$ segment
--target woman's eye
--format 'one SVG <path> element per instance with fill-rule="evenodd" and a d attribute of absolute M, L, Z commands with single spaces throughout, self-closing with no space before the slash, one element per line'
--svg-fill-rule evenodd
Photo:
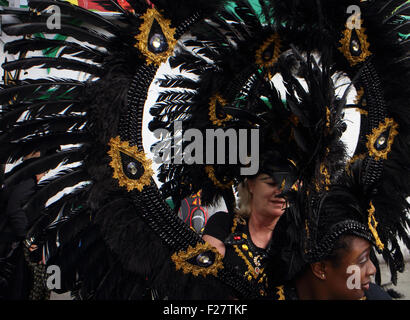
<path fill-rule="evenodd" d="M 364 264 L 369 260 L 368 257 L 366 257 L 362 259 L 359 261 L 359 264 Z"/>

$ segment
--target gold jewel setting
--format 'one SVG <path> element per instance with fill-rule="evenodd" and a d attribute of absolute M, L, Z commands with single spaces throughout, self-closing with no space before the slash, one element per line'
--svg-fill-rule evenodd
<path fill-rule="evenodd" d="M 375 160 L 387 159 L 388 154 L 391 150 L 392 145 L 395 137 L 398 133 L 397 129 L 399 125 L 391 118 L 385 118 L 384 122 L 380 122 L 378 127 L 373 129 L 371 134 L 367 136 L 367 142 L 366 146 L 368 150 L 370 156 L 374 157 Z"/>
<path fill-rule="evenodd" d="M 281 49 L 281 42 L 278 32 L 269 37 L 255 53 L 256 62 L 260 67 L 269 68 L 273 67 L 276 63 L 280 55 Z M 269 50 L 272 45 L 273 45 L 273 50 Z"/>
<path fill-rule="evenodd" d="M 140 192 L 146 186 L 150 184 L 153 173 L 154 173 L 151 167 L 152 160 L 148 159 L 143 151 L 138 151 L 137 146 L 130 146 L 128 141 L 121 141 L 120 137 L 118 136 L 114 138 L 111 138 L 109 144 L 110 148 L 108 152 L 111 158 L 110 166 L 114 169 L 113 178 L 117 180 L 120 186 L 125 186 L 129 192 L 137 188 Z M 136 161 L 128 163 L 128 168 L 123 168 L 121 152 Z M 139 173 L 139 178 L 135 179 L 132 179 L 125 174 L 124 170 L 128 170 L 130 172 L 131 176 Z M 143 170 L 142 174 L 139 172 L 138 167 Z"/>
<path fill-rule="evenodd" d="M 145 57 L 148 65 L 152 63 L 158 66 L 167 60 L 172 54 L 177 41 L 175 38 L 175 28 L 170 28 L 171 22 L 169 19 L 165 19 L 155 8 L 149 8 L 141 18 L 143 21 L 139 29 L 140 33 L 134 37 L 138 41 L 135 45 Z M 160 30 L 159 32 L 152 34 L 150 33 L 156 23 Z M 150 45 L 156 52 L 149 49 Z"/>
<path fill-rule="evenodd" d="M 186 251 L 182 250 L 173 254 L 171 258 L 175 265 L 177 270 L 182 269 L 183 273 L 186 274 L 190 273 L 195 276 L 199 275 L 205 277 L 209 275 L 217 276 L 219 270 L 223 269 L 223 265 L 222 261 L 223 257 L 214 247 L 209 244 L 205 242 L 206 243 L 199 243 L 194 247 L 189 246 Z M 205 266 L 202 266 L 189 262 L 189 260 L 194 258 L 199 262 Z M 214 258 L 212 261 L 211 254 Z"/>
<path fill-rule="evenodd" d="M 209 118 L 212 122 L 214 125 L 219 126 L 219 127 L 223 125 L 223 123 L 232 119 L 232 115 L 225 114 L 223 118 L 219 116 L 218 117 L 217 108 L 217 104 L 219 104 L 221 108 L 225 107 L 227 105 L 227 101 L 218 94 L 217 94 L 212 97 L 211 98 L 209 104 Z"/>
<path fill-rule="evenodd" d="M 365 28 L 361 27 L 360 29 L 354 28 L 349 28 L 346 23 L 346 28 L 343 32 L 343 38 L 339 41 L 342 46 L 338 48 L 343 54 L 349 62 L 352 67 L 361 62 L 363 62 L 372 54 L 369 50 L 370 45 L 367 40 L 367 36 L 365 32 Z M 361 21 L 361 25 L 364 23 Z M 352 36 L 355 35 L 355 37 Z"/>

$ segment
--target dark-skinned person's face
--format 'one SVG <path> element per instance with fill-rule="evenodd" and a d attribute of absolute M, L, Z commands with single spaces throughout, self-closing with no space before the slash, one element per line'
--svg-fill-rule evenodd
<path fill-rule="evenodd" d="M 321 265 L 325 268 L 320 276 L 326 285 L 326 290 L 330 299 L 335 300 L 355 300 L 363 298 L 365 290 L 368 290 L 371 278 L 375 274 L 376 269 L 370 258 L 370 253 L 372 246 L 370 242 L 362 238 L 354 236 L 349 236 L 347 242 L 347 248 L 338 249 L 337 258 L 330 261 L 326 261 Z"/>

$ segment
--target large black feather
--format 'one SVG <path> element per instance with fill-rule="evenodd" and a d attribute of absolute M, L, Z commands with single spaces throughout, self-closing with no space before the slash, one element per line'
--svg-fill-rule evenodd
<path fill-rule="evenodd" d="M 80 111 L 78 104 L 79 100 L 63 100 L 59 101 L 49 100 L 45 100 L 40 102 L 34 103 L 22 103 L 14 105 L 9 105 L 2 110 L 0 119 L 0 130 L 5 130 L 8 126 L 12 126 L 19 118 L 23 112 L 28 111 L 28 113 L 25 117 L 25 119 L 30 119 L 37 118 L 60 113 L 61 114 L 64 110 L 64 114 L 67 115 L 74 111 Z"/>
<path fill-rule="evenodd" d="M 18 142 L 12 143 L 7 144 L 0 146 L 0 161 L 5 163 L 8 158 L 12 162 L 35 151 L 49 149 L 57 148 L 62 145 L 71 144 L 87 143 L 89 140 L 89 134 L 85 133 L 69 132 L 71 133 L 64 133 L 50 134 L 39 137 L 29 138 Z"/>
<path fill-rule="evenodd" d="M 84 155 L 82 150 L 78 148 L 71 148 L 73 149 L 66 150 L 50 155 L 37 158 L 31 159 L 25 161 L 21 164 L 15 167 L 9 172 L 6 175 L 4 183 L 6 187 L 9 187 L 20 182 L 28 177 L 32 177 L 36 174 L 39 174 L 55 168 L 58 164 L 68 164 L 79 161 L 83 160 Z"/>
<path fill-rule="evenodd" d="M 78 60 L 63 58 L 35 57 L 30 58 L 22 59 L 5 63 L 4 62 L 2 66 L 4 70 L 9 71 L 20 69 L 28 69 L 32 67 L 37 66 L 41 68 L 49 68 L 64 69 L 85 72 L 90 74 L 97 75 L 97 76 L 101 74 L 101 70 L 98 66 L 80 61 Z"/>
<path fill-rule="evenodd" d="M 75 187 L 71 192 L 64 195 L 61 198 L 49 205 L 32 225 L 27 233 L 27 238 L 36 237 L 40 237 L 45 236 L 46 229 L 57 219 L 58 215 L 61 215 L 69 219 L 71 215 L 72 209 L 83 208 L 91 185 L 87 184 Z M 77 210 L 74 210 L 74 213 L 77 213 Z"/>
<path fill-rule="evenodd" d="M 65 24 L 61 24 L 61 28 L 57 29 L 50 29 L 47 25 L 47 23 L 37 22 L 30 23 L 16 24 L 3 27 L 3 31 L 8 35 L 15 36 L 19 36 L 36 33 L 57 34 L 61 34 L 66 36 L 70 36 L 80 41 L 88 42 L 95 45 L 105 47 L 110 47 L 110 42 L 107 37 L 96 32 L 88 29 L 83 28 Z"/>
<path fill-rule="evenodd" d="M 29 0 L 29 6 L 34 9 L 41 11 L 45 9 L 51 5 L 56 5 L 59 7 L 61 14 L 66 14 L 72 17 L 83 20 L 87 22 L 87 24 L 94 24 L 94 25 L 116 34 L 120 33 L 121 29 L 102 16 L 98 14 L 84 8 L 77 6 L 71 4 L 64 1 L 44 0 Z"/>
<path fill-rule="evenodd" d="M 25 98 L 27 98 L 31 101 L 38 99 L 44 99 L 45 96 L 61 96 L 65 94 L 71 98 L 80 92 L 85 85 L 83 82 L 73 80 L 53 79 L 41 79 L 35 80 L 30 79 L 22 81 L 19 85 L 3 87 L 0 91 L 0 103 L 9 103 L 14 100 L 21 101 Z M 52 87 L 53 91 L 49 91 Z"/>
<path fill-rule="evenodd" d="M 73 131 L 78 128 L 86 121 L 84 117 L 80 116 L 71 116 L 59 115 L 52 117 L 48 117 L 41 119 L 36 119 L 23 122 L 19 123 L 13 127 L 9 129 L 7 133 L 3 135 L 0 139 L 0 143 L 7 139 L 13 141 L 24 138 L 29 135 L 37 134 L 41 134 L 45 132 L 51 132 L 55 133 Z"/>
<path fill-rule="evenodd" d="M 11 54 L 16 54 L 20 52 L 34 51 L 41 50 L 46 50 L 45 52 L 46 54 L 61 47 L 59 51 L 59 56 L 66 55 L 72 55 L 80 58 L 93 60 L 95 62 L 101 62 L 103 58 L 106 54 L 96 49 L 91 48 L 77 43 L 60 40 L 37 38 L 32 39 L 22 39 L 9 42 L 5 44 L 4 49 Z"/>
<path fill-rule="evenodd" d="M 28 219 L 30 224 L 36 219 L 40 216 L 41 212 L 45 205 L 48 200 L 64 189 L 68 187 L 72 187 L 79 183 L 84 181 L 88 181 L 90 178 L 84 169 L 80 166 L 79 168 L 67 170 L 60 172 L 53 177 L 47 180 L 41 182 L 40 188 L 30 200 L 24 206 Z"/>

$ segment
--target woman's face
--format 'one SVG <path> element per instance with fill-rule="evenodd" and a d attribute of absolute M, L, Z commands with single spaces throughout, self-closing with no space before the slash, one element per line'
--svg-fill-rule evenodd
<path fill-rule="evenodd" d="M 370 258 L 370 253 L 372 246 L 369 241 L 359 237 L 351 236 L 350 239 L 348 249 L 340 249 L 340 260 L 336 263 L 329 261 L 325 261 L 325 279 L 329 295 L 331 299 L 357 300 L 364 296 L 364 291 L 369 289 L 369 285 L 371 278 L 375 273 L 376 269 Z"/>
<path fill-rule="evenodd" d="M 283 213 L 285 208 L 286 202 L 284 198 L 278 198 L 277 196 L 281 193 L 279 187 L 273 179 L 266 174 L 262 174 L 257 176 L 253 179 L 248 180 L 248 188 L 252 195 L 251 206 L 252 210 L 252 214 L 256 214 L 273 217 L 280 217 Z"/>

